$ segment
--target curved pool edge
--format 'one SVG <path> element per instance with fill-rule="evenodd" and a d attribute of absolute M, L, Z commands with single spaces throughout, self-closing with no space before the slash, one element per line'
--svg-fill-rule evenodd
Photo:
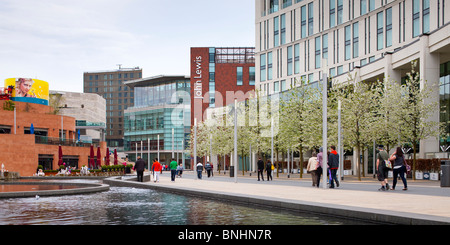
<path fill-rule="evenodd" d="M 0 192 L 0 198 L 16 198 L 33 197 L 40 196 L 38 197 L 49 196 L 75 195 L 82 194 L 87 194 L 106 191 L 110 190 L 110 186 L 106 184 L 79 183 L 57 182 L 8 182 L 7 185 L 56 185 L 75 185 L 80 187 L 78 188 L 67 189 L 53 190 L 30 191 L 10 192 Z"/>

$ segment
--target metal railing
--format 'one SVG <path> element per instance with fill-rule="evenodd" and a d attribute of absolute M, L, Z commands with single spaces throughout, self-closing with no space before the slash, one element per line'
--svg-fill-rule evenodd
<path fill-rule="evenodd" d="M 36 144 L 55 145 L 67 146 L 78 147 L 90 147 L 92 143 L 86 143 L 81 141 L 69 139 L 56 138 L 52 137 L 43 136 L 35 135 L 35 142 Z M 99 145 L 94 143 L 94 147 L 99 147 Z"/>

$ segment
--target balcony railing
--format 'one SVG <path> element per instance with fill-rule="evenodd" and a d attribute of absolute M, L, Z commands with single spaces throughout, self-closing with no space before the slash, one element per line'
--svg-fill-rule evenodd
<path fill-rule="evenodd" d="M 52 137 L 43 136 L 35 135 L 35 142 L 36 144 L 55 145 L 69 146 L 76 147 L 90 147 L 91 145 L 91 143 L 85 143 L 81 141 L 69 139 L 56 138 Z M 97 147 L 100 145 L 96 144 L 92 144 L 95 146 L 93 147 Z"/>

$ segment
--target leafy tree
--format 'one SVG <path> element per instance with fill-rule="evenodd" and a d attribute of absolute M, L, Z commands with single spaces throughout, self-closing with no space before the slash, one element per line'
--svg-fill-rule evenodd
<path fill-rule="evenodd" d="M 346 84 L 338 85 L 334 87 L 332 93 L 342 104 L 342 125 L 344 137 L 344 144 L 356 150 L 354 154 L 356 154 L 356 167 L 358 179 L 361 180 L 361 162 L 359 156 L 360 154 L 371 138 L 372 132 L 371 132 L 375 117 L 374 116 L 378 107 L 377 102 L 377 94 L 374 86 L 364 82 L 358 82 L 352 77 L 350 75 Z"/>
<path fill-rule="evenodd" d="M 304 150 L 310 150 L 320 145 L 322 136 L 322 116 L 321 109 L 322 105 L 321 100 L 321 95 L 320 91 L 310 86 L 306 86 L 301 83 L 301 85 L 292 89 L 288 94 L 288 98 L 281 103 L 281 116 L 278 143 L 281 149 L 285 150 L 290 149 L 298 149 L 299 153 L 299 158 L 300 178 L 302 178 L 303 170 L 303 154 Z"/>
<path fill-rule="evenodd" d="M 400 109 L 398 112 L 398 116 L 400 124 L 400 132 L 403 139 L 407 139 L 412 144 L 413 152 L 413 164 L 412 169 L 413 173 L 413 177 L 415 180 L 417 146 L 420 142 L 422 140 L 432 137 L 439 137 L 440 124 L 439 122 L 430 120 L 431 115 L 438 107 L 438 102 L 427 102 L 427 100 L 431 95 L 431 94 L 436 88 L 432 86 L 431 87 L 424 83 L 421 85 L 420 74 L 414 70 L 416 69 L 417 61 L 413 61 L 411 64 L 412 70 L 407 75 L 406 83 L 402 87 L 403 96 L 399 100 Z"/>

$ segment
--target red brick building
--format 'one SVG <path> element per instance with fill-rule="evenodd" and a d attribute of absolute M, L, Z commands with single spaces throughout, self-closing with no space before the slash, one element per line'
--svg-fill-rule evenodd
<path fill-rule="evenodd" d="M 64 116 L 54 114 L 51 106 L 22 102 L 14 102 L 16 110 L 16 114 L 14 117 L 14 111 L 5 110 L 4 105 L 7 100 L 0 100 L 0 165 L 3 163 L 6 169 L 11 172 L 19 172 L 20 176 L 31 176 L 36 172 L 38 165 L 43 165 L 45 169 L 58 169 L 59 151 L 59 144 L 62 147 L 63 161 L 66 165 L 79 169 L 84 165 L 89 166 L 90 144 L 84 144 L 76 143 L 76 123 L 75 118 Z M 106 142 L 101 142 L 94 148 L 95 159 L 97 155 L 97 148 L 100 147 L 101 155 L 104 157 L 106 153 Z M 33 124 L 34 134 L 30 134 L 30 130 L 31 124 Z M 63 134 L 64 140 L 60 139 Z"/>
<path fill-rule="evenodd" d="M 242 101 L 248 98 L 255 88 L 255 48 L 248 47 L 240 48 L 231 48 L 196 47 L 191 49 L 191 121 L 191 125 L 194 125 L 194 117 L 199 122 L 203 121 L 205 117 L 205 112 L 208 107 L 221 107 L 234 103 L 234 100 Z"/>

